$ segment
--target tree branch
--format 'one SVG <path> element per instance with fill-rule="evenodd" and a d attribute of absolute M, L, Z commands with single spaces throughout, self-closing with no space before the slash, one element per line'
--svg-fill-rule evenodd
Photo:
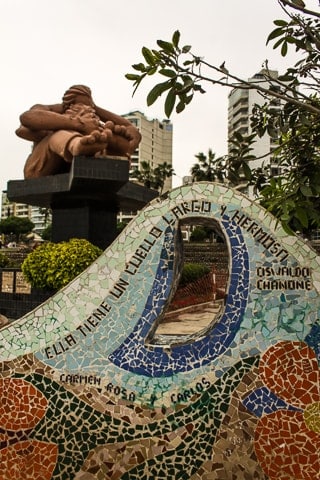
<path fill-rule="evenodd" d="M 320 18 L 320 13 L 310 10 L 302 6 L 300 6 L 296 4 L 291 1 L 287 0 L 278 0 L 278 2 L 281 7 L 283 6 L 287 6 L 295 10 L 297 10 L 308 15 L 315 16 L 319 18 Z M 289 16 L 289 14 L 286 9 L 286 12 Z"/>
<path fill-rule="evenodd" d="M 230 83 L 222 79 L 216 80 L 201 74 L 195 73 L 183 67 L 176 65 L 180 71 L 189 75 L 199 80 L 208 82 L 213 84 L 217 84 L 231 88 L 236 88 L 252 90 L 254 89 L 268 96 L 275 97 L 286 102 L 289 102 L 314 114 L 320 115 L 320 109 L 307 102 L 310 101 L 309 97 L 298 91 L 294 90 L 294 93 L 306 100 L 306 103 L 298 100 L 295 97 L 262 87 L 258 82 L 249 82 L 238 77 L 228 72 L 228 74 L 223 70 L 200 59 L 201 63 L 209 68 L 214 70 L 224 76 L 223 78 L 230 78 L 236 81 L 238 83 Z M 270 84 L 274 80 L 270 78 Z M 293 92 L 292 88 L 290 92 Z"/>

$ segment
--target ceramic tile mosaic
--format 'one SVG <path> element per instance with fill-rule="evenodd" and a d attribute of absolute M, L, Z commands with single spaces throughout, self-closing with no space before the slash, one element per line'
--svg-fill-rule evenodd
<path fill-rule="evenodd" d="M 0 390 L 0 480 L 98 480 L 107 479 L 274 480 L 320 480 L 320 394 L 319 390 L 320 334 L 319 314 L 320 258 L 302 239 L 287 236 L 268 213 L 237 191 L 215 184 L 200 183 L 174 189 L 166 198 L 155 199 L 136 217 L 95 263 L 56 295 L 27 315 L 0 330 Z M 196 333 L 181 335 L 157 335 L 157 329 L 177 286 L 184 255 L 178 225 L 187 219 L 196 221 L 213 220 L 219 224 L 227 243 L 229 255 L 229 278 L 223 309 L 206 327 Z"/>

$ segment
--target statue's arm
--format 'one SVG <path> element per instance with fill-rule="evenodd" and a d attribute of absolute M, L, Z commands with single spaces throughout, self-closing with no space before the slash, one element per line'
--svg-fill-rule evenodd
<path fill-rule="evenodd" d="M 63 106 L 58 104 L 49 106 L 41 105 L 36 105 L 29 110 L 23 113 L 20 117 L 21 126 L 32 131 L 46 131 L 69 130 L 77 131 L 80 133 L 86 134 L 90 133 L 98 127 L 96 119 L 90 119 L 75 115 L 67 115 L 63 114 Z"/>
<path fill-rule="evenodd" d="M 34 142 L 39 142 L 46 136 L 51 132 L 44 130 L 32 130 L 22 125 L 19 125 L 21 126 L 17 128 L 15 132 L 17 136 L 26 140 Z"/>

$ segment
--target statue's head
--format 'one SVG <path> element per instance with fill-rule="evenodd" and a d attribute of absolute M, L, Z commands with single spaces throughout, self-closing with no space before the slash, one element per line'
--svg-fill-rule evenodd
<path fill-rule="evenodd" d="M 88 105 L 93 105 L 93 103 L 91 95 L 91 90 L 89 87 L 82 85 L 73 85 L 66 91 L 63 97 L 63 103 L 65 107 L 66 108 L 75 103 L 82 103 Z"/>

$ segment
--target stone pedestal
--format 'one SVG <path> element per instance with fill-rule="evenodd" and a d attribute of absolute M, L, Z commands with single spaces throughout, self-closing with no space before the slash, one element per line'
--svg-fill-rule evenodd
<path fill-rule="evenodd" d="M 74 158 L 70 172 L 52 176 L 22 180 L 13 180 L 8 182 L 7 194 L 10 201 L 48 208 L 52 209 L 52 241 L 58 242 L 72 238 L 84 238 L 104 250 L 116 238 L 117 211 L 137 211 L 158 195 L 158 192 L 133 183 L 129 181 L 129 164 L 126 159 L 117 157 L 94 158 L 80 156 Z"/>

